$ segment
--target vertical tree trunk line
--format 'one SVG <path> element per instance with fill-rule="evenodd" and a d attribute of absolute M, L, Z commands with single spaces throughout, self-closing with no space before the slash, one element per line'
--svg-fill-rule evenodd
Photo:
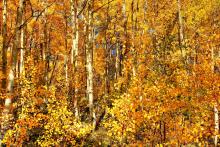
<path fill-rule="evenodd" d="M 181 9 L 181 0 L 177 0 L 178 14 L 179 29 L 179 44 L 183 60 L 185 60 L 186 53 L 183 44 L 184 46 L 184 40 L 183 27 L 183 23 Z"/>
<path fill-rule="evenodd" d="M 69 79 L 68 74 L 68 57 L 67 52 L 64 57 L 64 66 L 65 80 L 66 92 L 66 96 L 68 99 L 69 85 L 69 81 L 68 77 Z M 68 17 L 66 13 L 66 10 L 65 13 L 65 17 L 64 15 L 65 21 L 65 35 L 64 33 L 65 37 L 65 50 L 68 51 L 68 37 L 67 39 L 68 33 Z"/>
<path fill-rule="evenodd" d="M 20 29 L 20 53 L 19 68 L 19 77 L 21 80 L 20 79 L 20 84 L 22 84 L 22 78 L 23 78 L 25 74 L 24 67 L 24 58 L 26 47 L 26 29 L 27 25 L 25 25 L 21 28 Z M 22 16 L 22 21 L 21 23 L 23 24 L 25 19 L 25 15 Z M 23 11 L 24 15 L 26 12 L 25 10 L 26 6 L 26 2 L 24 2 L 24 13 Z"/>
<path fill-rule="evenodd" d="M 122 41 L 122 55 L 123 53 L 122 58 L 122 76 L 124 76 L 124 74 L 123 70 L 125 69 L 124 65 L 125 55 L 124 55 L 127 49 L 127 21 L 126 6 L 126 0 L 123 0 L 122 5 L 122 9 L 123 23 L 124 30 L 123 35 L 125 39 L 126 40 Z"/>
<path fill-rule="evenodd" d="M 137 61 L 136 57 L 136 53 L 135 42 L 134 43 L 135 37 L 135 32 L 136 34 L 135 25 L 135 21 L 134 23 L 135 19 L 135 15 L 136 11 L 135 8 L 134 4 L 135 6 L 135 2 L 136 1 L 132 0 L 131 7 L 131 22 L 132 20 L 131 25 L 132 34 L 131 37 L 131 47 L 132 59 L 133 57 L 132 61 L 133 65 L 132 70 L 133 77 L 137 76 L 136 75 L 137 70 L 136 67 L 136 59 Z"/>
<path fill-rule="evenodd" d="M 21 28 L 21 35 L 20 40 L 21 38 L 20 42 L 20 46 L 21 46 L 20 50 L 20 54 L 19 69 L 19 77 L 22 77 L 23 73 L 24 65 L 24 59 L 25 45 L 25 35 L 24 28 Z M 23 20 L 22 18 L 22 22 L 23 24 Z"/>
<path fill-rule="evenodd" d="M 75 100 L 74 104 L 75 110 L 75 116 L 78 117 L 79 115 L 78 105 L 79 93 L 79 86 L 80 88 L 79 81 L 79 66 L 78 68 L 79 64 L 79 21 L 77 16 L 78 10 L 77 11 L 78 5 L 77 0 L 75 2 L 75 22 L 76 20 L 75 27 L 75 86 L 76 84 L 75 89 Z"/>
<path fill-rule="evenodd" d="M 72 88 L 74 88 L 71 90 L 74 90 L 72 97 L 73 97 L 74 109 L 75 113 L 75 117 L 77 118 L 79 117 L 78 102 L 79 94 L 78 96 L 79 88 L 79 82 L 78 77 L 79 79 L 78 70 L 78 54 L 79 50 L 78 46 L 79 36 L 78 19 L 77 15 L 78 11 L 78 4 L 77 0 L 71 0 L 71 11 L 72 23 L 73 27 L 72 28 L 73 32 L 73 36 L 71 52 L 71 56 L 72 72 L 74 77 L 71 77 L 74 79 L 74 83 Z"/>
<path fill-rule="evenodd" d="M 43 19 L 44 23 L 43 32 L 43 54 L 44 68 L 45 68 L 44 71 L 44 81 L 46 86 L 47 86 L 48 80 L 48 73 L 47 68 L 48 70 L 47 66 L 48 60 L 47 62 L 48 58 L 48 53 L 47 55 L 48 51 L 48 50 L 47 46 L 48 48 L 47 40 L 48 42 L 47 33 L 47 29 L 48 27 L 46 18 L 46 14 L 44 14 L 44 19 L 43 17 L 44 21 Z"/>
<path fill-rule="evenodd" d="M 8 80 L 9 80 L 7 90 L 8 94 L 6 99 L 5 100 L 5 108 L 4 108 L 2 116 L 4 117 L 2 122 L 1 125 L 1 138 L 0 142 L 1 142 L 6 132 L 9 128 L 8 127 L 10 119 L 12 119 L 9 114 L 10 113 L 10 109 L 12 102 L 13 95 L 14 89 L 14 81 L 16 69 L 17 61 L 18 48 L 20 47 L 20 27 L 22 23 L 22 19 L 24 7 L 24 2 L 25 4 L 26 0 L 20 0 L 19 2 L 19 6 L 17 12 L 16 26 L 14 31 L 15 35 L 13 43 L 12 52 L 11 60 L 10 65 L 11 63 L 10 70 Z"/>
<path fill-rule="evenodd" d="M 93 124 L 94 129 L 96 125 L 96 116 L 95 114 L 93 100 L 94 102 L 93 85 L 93 42 L 94 38 L 93 33 L 93 14 L 92 10 L 94 2 L 93 0 L 89 0 L 88 2 L 87 19 L 86 17 L 87 29 L 87 35 L 86 50 L 86 63 L 87 81 L 87 97 L 89 102 L 90 116 L 91 120 Z"/>
<path fill-rule="evenodd" d="M 106 23 L 105 38 L 105 65 L 106 63 L 105 72 L 105 95 L 108 95 L 109 93 L 110 87 L 109 70 L 110 54 L 111 54 L 108 44 L 109 43 L 108 40 L 107 32 L 109 27 L 109 3 L 107 6 L 106 19 Z M 108 3 L 110 2 L 108 1 L 107 1 Z"/>
<path fill-rule="evenodd" d="M 115 32 L 116 40 L 116 50 L 115 65 L 115 78 L 116 80 L 120 77 L 122 73 L 121 74 L 121 70 L 122 64 L 121 66 L 122 62 L 121 64 L 121 59 L 122 53 L 121 55 L 122 51 L 120 50 L 122 50 L 121 46 L 120 35 L 123 35 L 118 32 Z M 115 16 L 115 19 L 118 19 L 117 13 L 121 13 L 119 11 L 121 10 L 117 10 L 117 12 Z M 118 26 L 116 23 L 114 26 L 115 29 L 113 30 L 118 30 Z"/>
<path fill-rule="evenodd" d="M 214 105 L 214 112 L 213 110 L 214 114 L 214 132 L 215 130 L 214 143 L 215 147 L 219 146 L 218 145 L 218 141 L 219 127 L 219 112 L 217 106 L 218 108 L 218 104 L 216 102 Z M 215 66 L 215 58 L 214 51 L 214 47 L 211 47 L 211 69 L 213 74 L 215 74 L 215 68 L 214 70 Z M 214 88 L 213 89 L 214 91 Z"/>
<path fill-rule="evenodd" d="M 4 78 L 3 76 L 2 82 L 2 86 L 3 92 L 6 92 L 6 87 L 7 71 L 7 48 L 6 44 L 7 32 L 7 0 L 3 0 L 2 5 L 3 3 L 2 9 L 3 7 L 3 20 L 2 37 L 3 41 L 2 48 L 2 71 Z M 3 120 L 1 121 L 0 140 L 0 147 L 1 145 L 1 144 L 4 134 L 5 133 L 3 128 L 4 126 Z"/>
<path fill-rule="evenodd" d="M 6 85 L 7 69 L 7 43 L 6 45 L 7 41 L 6 43 L 7 35 L 7 0 L 3 0 L 3 8 L 2 6 L 3 10 L 3 20 L 2 18 L 3 22 L 2 35 L 3 39 L 2 37 L 3 41 L 2 48 L 2 71 L 4 78 L 3 76 L 2 83 L 2 87 L 3 91 L 6 91 Z"/>

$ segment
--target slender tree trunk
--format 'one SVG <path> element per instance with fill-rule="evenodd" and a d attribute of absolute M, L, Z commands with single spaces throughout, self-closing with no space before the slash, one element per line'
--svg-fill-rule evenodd
<path fill-rule="evenodd" d="M 126 0 L 123 0 L 122 5 L 122 10 L 123 18 L 126 19 Z"/>
<path fill-rule="evenodd" d="M 146 0 L 144 2 L 144 23 L 146 26 L 147 22 L 147 13 L 148 5 L 148 1 Z"/>
<path fill-rule="evenodd" d="M 118 27 L 118 26 L 116 23 L 114 27 L 116 31 L 115 33 L 116 37 L 116 50 L 115 65 L 115 78 L 117 81 L 118 77 L 122 76 L 121 75 L 121 48 L 120 39 L 120 35 L 118 31 L 117 33 Z M 117 12 L 115 16 L 115 19 L 119 19 L 117 17 L 117 14 L 120 12 Z"/>
<path fill-rule="evenodd" d="M 10 94 L 12 94 L 14 86 L 14 78 L 16 70 L 15 71 L 17 62 L 17 56 L 19 45 L 20 40 L 19 36 L 20 38 L 20 33 L 19 29 L 21 24 L 22 24 L 22 18 L 25 0 L 20 0 L 19 5 L 17 17 L 17 19 L 15 31 L 15 38 L 13 42 L 12 54 L 11 63 L 11 67 L 9 75 L 9 82 L 8 87 L 7 89 Z M 6 107 L 7 106 L 11 104 L 11 98 L 7 98 L 5 102 Z"/>
<path fill-rule="evenodd" d="M 109 93 L 110 86 L 109 75 L 109 68 L 110 56 L 111 52 L 110 54 L 110 50 L 108 46 L 109 41 L 108 43 L 108 38 L 107 33 L 109 25 L 109 3 L 107 7 L 106 18 L 106 23 L 105 38 L 105 61 L 106 65 L 105 70 L 105 94 L 108 95 Z M 108 3 L 110 2 L 108 1 L 107 1 Z"/>
<path fill-rule="evenodd" d="M 132 29 L 131 42 L 131 50 L 133 58 L 132 61 L 133 59 L 132 63 L 133 63 L 132 71 L 134 78 L 136 75 L 136 67 L 135 63 L 136 61 L 135 54 L 136 54 L 134 42 L 135 37 L 134 22 L 135 13 L 134 10 L 135 12 L 134 7 L 134 0 L 132 0 L 131 7 L 131 19 L 132 23 L 131 21 L 132 27 L 131 25 Z"/>
<path fill-rule="evenodd" d="M 178 15 L 179 29 L 179 44 L 182 56 L 183 60 L 185 58 L 186 52 L 185 54 L 185 49 L 183 49 L 184 42 L 183 27 L 183 23 L 181 9 L 181 0 L 177 0 L 178 11 Z"/>
<path fill-rule="evenodd" d="M 93 100 L 94 102 L 93 85 L 93 38 L 93 14 L 92 12 L 93 0 L 89 0 L 88 3 L 87 26 L 87 34 L 88 36 L 86 44 L 86 59 L 87 81 L 87 96 L 89 101 L 90 115 L 91 119 L 93 123 L 93 127 L 95 128 L 96 124 L 96 116 L 95 114 Z"/>
<path fill-rule="evenodd" d="M 53 60 L 55 61 L 59 59 L 56 59 L 55 58 L 51 56 L 51 35 L 52 29 L 52 25 L 51 23 L 48 31 L 48 35 L 47 50 L 47 70 L 46 68 L 47 74 L 46 73 L 47 79 L 47 88 L 48 90 L 51 85 L 51 77 L 50 79 L 49 74 L 52 70 L 53 73 L 52 66 L 50 64 L 52 59 Z M 56 57 L 58 58 L 58 56 Z"/>
<path fill-rule="evenodd" d="M 66 96 L 68 97 L 69 86 L 68 71 L 68 55 L 65 55 L 64 58 L 64 66 L 65 80 L 66 84 L 65 82 L 66 87 L 66 91 L 67 95 Z M 68 41 L 67 37 L 68 33 L 68 22 L 66 12 L 64 17 L 65 19 L 65 35 L 64 33 L 65 37 L 65 50 L 68 51 Z"/>
<path fill-rule="evenodd" d="M 22 76 L 24 67 L 23 68 L 24 64 L 24 31 L 22 28 L 21 33 L 21 43 L 20 56 L 19 72 L 19 75 Z"/>
<path fill-rule="evenodd" d="M 77 15 L 78 11 L 78 5 L 77 0 L 75 0 L 74 10 L 75 26 L 75 32 L 74 30 L 75 34 L 74 43 L 75 48 L 74 59 L 75 63 L 74 64 L 75 82 L 75 96 L 74 103 L 75 113 L 75 117 L 79 118 L 77 117 L 79 117 L 78 102 L 79 94 L 78 95 L 79 91 L 79 76 L 78 69 L 79 71 L 78 64 L 78 54 L 79 50 L 78 45 L 79 47 L 78 43 L 79 45 L 78 41 L 79 43 L 79 34 L 78 19 Z"/>
<path fill-rule="evenodd" d="M 132 31 L 131 40 L 132 38 L 131 43 L 131 50 L 133 58 L 132 64 L 133 62 L 132 72 L 134 77 L 136 76 L 137 72 L 137 53 L 136 49 L 137 49 L 135 46 L 135 37 L 137 33 L 137 14 L 139 7 L 138 9 L 138 5 L 139 1 L 137 1 L 136 10 L 135 9 L 135 0 L 132 0 L 131 9 L 132 10 L 131 15 Z"/>
<path fill-rule="evenodd" d="M 122 72 L 124 69 L 124 62 L 125 58 L 124 60 L 125 56 L 124 55 L 127 49 L 127 23 L 126 8 L 126 0 L 123 0 L 122 5 L 122 10 L 123 20 L 124 34 L 123 34 L 125 39 L 122 41 L 122 58 L 121 56 L 122 60 Z M 123 74 L 122 76 L 124 76 Z"/>
<path fill-rule="evenodd" d="M 217 106 L 217 103 L 215 103 L 214 108 L 214 128 L 216 136 L 215 134 L 214 139 L 214 143 L 215 147 L 219 146 L 218 145 L 218 140 L 219 126 L 219 114 Z M 212 60 L 211 63 L 212 61 L 211 65 L 211 69 L 213 73 L 214 74 L 215 74 L 215 70 L 214 72 L 215 68 L 214 70 L 215 62 L 214 51 L 214 47 L 212 47 L 211 50 L 211 56 Z"/>
<path fill-rule="evenodd" d="M 3 0 L 3 23 L 2 34 L 3 38 L 2 51 L 2 71 L 4 78 L 3 76 L 2 82 L 2 86 L 3 90 L 6 90 L 6 85 L 7 69 L 7 47 L 6 43 L 7 35 L 7 0 Z"/>
<path fill-rule="evenodd" d="M 4 78 L 3 76 L 2 83 L 2 88 L 6 93 L 6 88 L 7 66 L 7 48 L 6 44 L 7 32 L 7 0 L 3 0 L 2 5 L 3 3 L 2 9 L 3 7 L 3 22 L 2 35 L 3 39 L 2 50 L 2 71 Z M 4 122 L 2 121 L 1 125 L 0 140 L 0 145 L 1 147 L 1 142 L 3 138 L 4 134 L 5 133 L 3 129 L 4 127 Z"/>
<path fill-rule="evenodd" d="M 0 143 L 3 138 L 5 134 L 8 129 L 9 126 L 8 125 L 11 118 L 9 118 L 10 107 L 11 107 L 12 102 L 12 98 L 14 90 L 14 79 L 16 70 L 17 58 L 18 49 L 20 45 L 19 43 L 20 41 L 20 32 L 19 30 L 22 23 L 22 19 L 24 7 L 25 0 L 20 0 L 19 2 L 19 6 L 17 11 L 17 15 L 16 26 L 14 31 L 15 35 L 15 37 L 13 41 L 12 55 L 11 58 L 11 65 L 8 79 L 9 79 L 8 85 L 7 89 L 8 95 L 5 101 L 5 107 L 2 115 L 4 118 L 1 125 L 1 138 Z"/>
<path fill-rule="evenodd" d="M 44 83 L 47 87 L 48 90 L 49 86 L 48 88 L 49 77 L 48 73 L 49 71 L 48 72 L 49 69 L 49 55 L 48 40 L 49 36 L 48 38 L 48 29 L 47 14 L 47 7 L 46 9 L 47 2 L 44 2 L 43 4 L 45 8 L 45 11 L 43 13 L 43 33 L 42 37 L 43 35 L 43 40 L 42 53 L 44 64 Z"/>
<path fill-rule="evenodd" d="M 25 47 L 26 44 L 25 39 L 26 38 L 25 35 L 25 29 L 23 26 L 20 31 L 21 31 L 20 40 L 20 56 L 19 71 L 19 76 L 22 77 L 23 77 L 24 67 L 24 61 Z M 24 16 L 22 16 L 22 25 L 24 22 Z M 24 3 L 24 9 L 26 7 L 26 3 Z M 25 12 L 25 9 L 24 10 Z"/>
<path fill-rule="evenodd" d="M 66 54 L 65 56 L 64 59 L 65 57 L 64 62 L 64 66 L 65 74 L 66 88 L 68 89 L 69 88 L 69 84 L 67 83 L 69 83 L 68 74 L 68 57 Z M 67 91 L 68 91 L 68 90 L 67 89 Z"/>
<path fill-rule="evenodd" d="M 70 62 L 72 67 L 73 67 L 74 61 L 74 51 L 75 43 L 74 45 L 75 39 L 75 20 L 74 5 L 74 0 L 72 0 L 70 1 L 71 7 L 71 13 L 70 11 L 71 15 L 71 21 L 73 34 L 72 41 L 72 45 L 70 53 Z"/>
<path fill-rule="evenodd" d="M 215 131 L 216 135 L 215 134 L 214 141 L 215 147 L 219 146 L 218 145 L 218 140 L 219 126 L 219 115 L 218 117 L 219 113 L 217 108 L 217 104 L 215 104 L 214 109 L 214 115 L 215 129 L 214 127 Z"/>
<path fill-rule="evenodd" d="M 121 69 L 120 71 L 121 67 L 121 61 L 120 56 L 121 58 L 121 52 L 119 40 L 119 38 L 117 35 L 116 44 L 116 52 L 115 67 L 115 77 L 116 81 L 121 74 Z"/>
<path fill-rule="evenodd" d="M 71 10 L 72 22 L 73 26 L 72 28 L 73 32 L 73 36 L 71 52 L 71 64 L 73 69 L 72 70 L 74 74 L 72 78 L 74 79 L 74 95 L 72 95 L 73 99 L 74 106 L 75 112 L 75 117 L 77 118 L 79 117 L 78 102 L 78 98 L 79 84 L 78 76 L 79 78 L 78 71 L 78 44 L 79 40 L 78 23 L 78 19 L 77 15 L 78 11 L 78 4 L 77 0 L 71 0 Z"/>

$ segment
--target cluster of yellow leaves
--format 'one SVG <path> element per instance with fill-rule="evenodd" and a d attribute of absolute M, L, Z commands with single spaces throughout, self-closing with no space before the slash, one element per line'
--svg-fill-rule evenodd
<path fill-rule="evenodd" d="M 67 107 L 67 103 L 64 99 L 59 100 L 59 101 L 53 98 L 52 99 L 48 99 L 48 106 L 47 104 L 48 113 L 47 115 L 49 118 L 44 126 L 44 131 L 43 135 L 38 138 L 37 143 L 38 145 L 43 146 L 56 146 L 61 144 L 70 145 L 72 146 L 76 144 L 76 139 L 78 138 L 82 138 L 91 132 L 92 128 L 92 126 L 88 124 L 83 124 L 75 119 L 73 113 L 68 110 Z"/>

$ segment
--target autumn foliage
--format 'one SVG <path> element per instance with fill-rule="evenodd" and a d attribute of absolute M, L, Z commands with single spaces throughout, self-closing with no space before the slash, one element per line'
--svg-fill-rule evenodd
<path fill-rule="evenodd" d="M 0 4 L 0 24 L 1 28 L 0 45 L 1 50 L 0 69 L 0 100 L 1 104 L 0 111 L 1 128 L 0 137 L 1 145 L 12 146 L 124 146 L 128 145 L 139 146 L 180 146 L 184 145 L 195 146 L 219 146 L 219 116 L 218 111 L 220 107 L 220 51 L 219 47 L 220 31 L 220 0 L 12 0 L 2 0 Z"/>

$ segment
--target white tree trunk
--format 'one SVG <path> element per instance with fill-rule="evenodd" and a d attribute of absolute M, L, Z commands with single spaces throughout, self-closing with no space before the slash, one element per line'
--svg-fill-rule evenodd
<path fill-rule="evenodd" d="M 126 0 L 123 0 L 122 9 L 122 11 L 124 19 L 126 19 Z"/>
<path fill-rule="evenodd" d="M 86 61 L 87 79 L 87 96 L 89 101 L 90 115 L 90 116 L 93 121 L 93 126 L 95 129 L 96 123 L 96 117 L 93 106 L 93 99 L 94 101 L 93 92 L 93 38 L 93 22 L 92 5 L 92 0 L 89 0 L 88 5 L 87 28 L 88 38 L 86 44 Z"/>
<path fill-rule="evenodd" d="M 20 26 L 22 23 L 22 18 L 23 12 L 24 6 L 23 8 L 25 0 L 20 0 L 19 3 L 18 13 L 15 31 L 15 38 L 13 44 L 12 54 L 11 65 L 12 63 L 11 68 L 9 74 L 9 82 L 8 87 L 7 89 L 10 94 L 12 94 L 14 86 L 14 82 L 15 72 L 17 61 L 17 49 L 19 46 L 19 36 L 20 38 L 19 30 Z M 11 104 L 11 97 L 10 97 L 8 98 L 7 98 L 5 102 L 5 106 L 10 106 Z"/>
<path fill-rule="evenodd" d="M 214 108 L 214 116 L 215 130 L 216 136 L 215 134 L 214 141 L 215 147 L 219 146 L 218 145 L 218 140 L 219 126 L 219 115 L 218 117 L 219 113 L 217 107 L 217 105 L 215 105 Z"/>
<path fill-rule="evenodd" d="M 181 51 L 182 57 L 185 58 L 186 52 L 185 54 L 185 49 L 182 48 L 184 39 L 183 30 L 183 23 L 181 9 L 181 0 L 177 0 L 178 14 L 179 28 L 179 43 Z"/>
<path fill-rule="evenodd" d="M 44 67 L 44 83 L 46 86 L 48 90 L 49 88 L 49 75 L 48 66 L 49 62 L 48 55 L 49 51 L 48 44 L 48 37 L 49 39 L 48 30 L 47 14 L 48 12 L 47 5 L 47 1 L 43 1 L 42 3 L 45 8 L 45 10 L 42 14 L 43 20 L 42 20 L 43 25 L 42 32 L 43 30 L 42 34 L 43 38 L 42 37 L 43 43 L 42 53 L 44 64 L 45 64 Z M 45 101 L 47 101 L 46 98 Z"/>
<path fill-rule="evenodd" d="M 119 43 L 118 39 L 119 40 L 117 36 L 117 38 L 116 42 L 117 40 L 116 44 L 116 53 L 115 66 L 115 70 L 116 68 L 115 73 L 115 79 L 117 80 L 119 76 L 120 68 L 120 47 Z"/>
<path fill-rule="evenodd" d="M 134 20 L 135 22 L 136 11 L 134 9 L 135 6 L 133 5 L 135 5 L 134 0 L 132 0 L 132 7 L 131 5 L 132 13 L 131 11 L 132 15 L 131 13 L 132 32 L 131 39 L 132 37 L 131 44 L 131 49 L 133 57 L 132 61 L 133 65 L 132 69 L 133 77 L 135 77 L 137 72 L 136 63 L 137 58 L 136 57 L 137 52 L 136 51 L 134 39 L 135 39 L 135 35 L 136 31 L 135 28 L 135 24 Z"/>
<path fill-rule="evenodd" d="M 214 107 L 214 128 L 216 136 L 215 134 L 214 139 L 214 145 L 217 147 L 218 145 L 218 140 L 219 126 L 219 113 L 217 108 L 217 104 L 215 104 Z M 214 70 L 215 62 L 214 51 L 214 47 L 212 47 L 211 50 L 211 59 L 212 57 L 211 69 L 214 75 L 215 72 Z"/>
<path fill-rule="evenodd" d="M 79 38 L 78 27 L 77 6 L 77 1 L 75 0 L 71 0 L 71 9 L 72 23 L 73 27 L 72 28 L 73 32 L 73 36 L 71 52 L 71 64 L 73 69 L 74 75 L 74 95 L 75 93 L 73 100 L 75 112 L 75 117 L 77 118 L 79 117 L 78 102 L 78 71 L 78 46 Z"/>
<path fill-rule="evenodd" d="M 17 50 L 20 45 L 19 43 L 20 39 L 20 33 L 19 29 L 22 23 L 22 18 L 24 7 L 25 0 L 20 0 L 19 3 L 19 5 L 17 13 L 17 17 L 16 26 L 14 31 L 15 35 L 15 37 L 13 41 L 13 46 L 11 60 L 11 65 L 8 80 L 9 80 L 7 89 L 8 93 L 8 95 L 5 101 L 5 108 L 4 108 L 2 116 L 4 117 L 2 122 L 1 125 L 1 138 L 0 143 L 3 138 L 5 134 L 8 129 L 9 122 L 11 118 L 9 116 L 10 109 L 12 101 L 12 97 L 14 88 L 14 80 L 16 68 L 17 62 Z"/>
<path fill-rule="evenodd" d="M 25 45 L 24 41 L 25 43 L 24 39 L 25 41 L 24 30 L 22 27 L 21 29 L 20 44 L 20 48 L 21 46 L 20 51 L 20 61 L 19 70 L 19 74 L 22 78 L 23 76 L 24 62 L 24 51 Z M 24 21 L 23 20 L 25 19 L 22 18 L 22 24 Z"/>
<path fill-rule="evenodd" d="M 68 58 L 66 54 L 65 56 L 64 59 L 65 57 L 64 61 L 64 65 L 65 77 L 66 84 L 66 88 L 67 90 L 69 86 L 68 82 L 69 84 L 68 75 Z"/>

